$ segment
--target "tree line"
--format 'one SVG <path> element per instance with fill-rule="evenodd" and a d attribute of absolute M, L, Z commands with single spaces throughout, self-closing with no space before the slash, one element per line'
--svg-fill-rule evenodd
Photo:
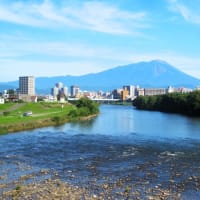
<path fill-rule="evenodd" d="M 157 111 L 173 113 L 178 113 L 191 116 L 200 116 L 200 91 L 192 91 L 194 92 L 186 93 L 172 93 L 163 95 L 151 96 L 140 96 L 133 100 L 133 107 L 134 105 L 137 109 L 148 110 Z"/>

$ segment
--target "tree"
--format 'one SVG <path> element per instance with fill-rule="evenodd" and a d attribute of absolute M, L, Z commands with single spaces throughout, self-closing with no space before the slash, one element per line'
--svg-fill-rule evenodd
<path fill-rule="evenodd" d="M 14 95 L 15 94 L 15 90 L 11 89 L 9 89 L 8 92 L 9 95 Z"/>
<path fill-rule="evenodd" d="M 77 109 L 71 111 L 68 115 L 72 117 L 83 116 L 89 116 L 87 115 L 97 114 L 99 111 L 99 107 L 97 103 L 87 98 L 83 97 L 78 100 L 74 102 L 73 102 Z"/>
<path fill-rule="evenodd" d="M 187 115 L 196 116 L 200 116 L 200 91 L 195 91 L 193 92 L 184 94 L 180 93 L 175 93 L 163 95 L 153 96 L 140 96 L 136 98 L 133 102 L 133 105 L 137 107 L 136 108 L 140 109 L 149 110 L 156 110 L 166 112 L 178 113 Z"/>

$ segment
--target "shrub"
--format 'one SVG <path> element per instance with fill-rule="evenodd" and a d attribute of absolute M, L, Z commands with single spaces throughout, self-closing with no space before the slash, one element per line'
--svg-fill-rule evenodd
<path fill-rule="evenodd" d="M 62 117 L 60 116 L 56 116 L 52 118 L 52 121 L 56 123 L 56 125 L 58 125 L 62 123 Z"/>
<path fill-rule="evenodd" d="M 83 97 L 76 101 L 72 102 L 76 107 L 76 109 L 72 110 L 68 113 L 68 117 L 73 117 L 71 118 L 77 117 L 81 117 L 90 115 L 95 114 L 97 114 L 99 112 L 99 108 L 97 103 L 87 98 Z"/>
<path fill-rule="evenodd" d="M 11 113 L 8 111 L 4 111 L 3 114 L 5 116 L 7 116 Z"/>

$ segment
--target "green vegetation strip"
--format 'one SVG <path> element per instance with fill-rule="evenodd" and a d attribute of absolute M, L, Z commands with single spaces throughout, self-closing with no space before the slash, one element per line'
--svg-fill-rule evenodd
<path fill-rule="evenodd" d="M 86 98 L 83 98 L 77 101 L 73 104 L 65 103 L 67 104 L 55 103 L 46 103 L 42 102 L 38 103 L 23 103 L 22 105 L 16 106 L 16 104 L 8 104 L 0 105 L 0 134 L 3 134 L 11 132 L 15 132 L 25 130 L 33 129 L 47 126 L 60 125 L 70 121 L 80 120 L 98 114 L 99 110 L 97 104 Z M 26 113 L 31 111 L 32 115 L 28 116 L 24 116 L 25 111 Z"/>
<path fill-rule="evenodd" d="M 133 104 L 137 109 L 148 110 L 163 111 L 161 112 L 177 113 L 182 114 L 190 116 L 200 116 L 200 91 L 196 91 L 188 93 L 181 94 L 183 93 L 173 93 L 164 95 L 152 96 L 140 96 L 136 98 L 133 102 Z"/>

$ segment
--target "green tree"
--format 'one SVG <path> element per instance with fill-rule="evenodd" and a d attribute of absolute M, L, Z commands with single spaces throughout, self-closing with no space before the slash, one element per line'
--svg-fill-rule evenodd
<path fill-rule="evenodd" d="M 14 95 L 15 94 L 15 90 L 11 89 L 9 89 L 8 92 L 9 95 Z"/>
<path fill-rule="evenodd" d="M 69 112 L 68 116 L 74 117 L 81 116 L 86 116 L 94 114 L 97 114 L 99 111 L 99 105 L 95 102 L 87 98 L 84 97 L 72 103 L 76 106 L 77 109 L 73 110 Z"/>
<path fill-rule="evenodd" d="M 140 109 L 151 110 L 156 110 L 166 112 L 178 113 L 187 115 L 196 116 L 200 116 L 200 91 L 195 91 L 193 92 L 184 94 L 180 93 L 175 93 L 163 95 L 153 96 L 140 96 L 136 98 L 133 102 L 133 105 L 137 107 L 136 108 Z"/>

